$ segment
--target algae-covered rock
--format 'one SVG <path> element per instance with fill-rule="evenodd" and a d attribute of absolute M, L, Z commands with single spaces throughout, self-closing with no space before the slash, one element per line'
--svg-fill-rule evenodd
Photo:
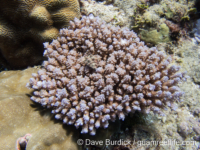
<path fill-rule="evenodd" d="M 123 26 L 129 27 L 131 23 L 131 21 L 130 20 L 122 9 L 119 9 L 119 8 L 112 5 L 107 5 L 104 3 L 100 3 L 93 1 L 82 1 L 83 5 L 81 9 L 81 12 L 86 15 L 92 14 L 99 17 L 106 22 L 116 26 L 125 27 Z"/>
<path fill-rule="evenodd" d="M 170 38 L 169 33 L 170 33 L 169 29 L 167 25 L 163 23 L 163 24 L 160 25 L 160 30 L 158 31 L 155 29 L 150 31 L 146 30 L 142 30 L 140 34 L 140 36 L 141 40 L 142 40 L 149 43 L 156 44 L 164 42 L 166 42 L 170 41 Z"/>
<path fill-rule="evenodd" d="M 184 29 L 188 27 L 188 22 L 187 22 L 190 18 L 191 14 L 194 14 L 195 9 L 194 8 L 194 1 L 188 1 L 182 0 L 180 1 L 168 0 L 150 1 L 138 0 L 115 0 L 114 5 L 124 10 L 124 11 L 129 18 L 132 18 L 132 26 L 131 26 L 134 31 L 137 32 L 141 39 L 148 43 L 157 44 L 161 42 L 167 42 L 173 40 L 178 40 L 181 35 L 177 33 L 181 30 L 186 30 Z M 169 32 L 168 32 L 163 35 L 159 30 L 160 26 L 165 23 L 169 28 Z M 174 33 L 174 28 L 180 27 L 181 28 Z M 168 21 L 171 21 L 171 24 L 167 24 Z M 153 37 L 152 39 L 150 38 Z"/>
<path fill-rule="evenodd" d="M 26 149 L 27 150 L 78 150 L 79 147 L 76 143 L 79 133 L 73 126 L 64 125 L 58 121 L 57 122 L 53 119 L 51 112 L 41 108 L 32 102 L 27 94 L 28 94 L 32 91 L 26 88 L 26 84 L 31 76 L 32 72 L 37 72 L 37 68 L 32 68 L 22 71 L 4 71 L 0 73 L 0 92 L 1 90 L 0 99 L 0 150 L 14 150 L 17 146 L 17 139 L 26 135 L 26 134 L 30 134 Z"/>
<path fill-rule="evenodd" d="M 178 55 L 182 57 L 182 66 L 188 71 L 188 75 L 190 76 L 194 83 L 199 84 L 200 84 L 200 69 L 199 65 L 200 61 L 200 46 L 198 45 L 194 42 L 190 40 L 184 40 L 180 42 L 179 43 L 178 47 L 174 48 L 174 50 Z"/>

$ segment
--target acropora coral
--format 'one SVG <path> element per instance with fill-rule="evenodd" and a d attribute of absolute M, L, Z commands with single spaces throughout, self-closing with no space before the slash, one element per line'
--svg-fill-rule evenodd
<path fill-rule="evenodd" d="M 6 67 L 15 69 L 37 64 L 42 60 L 43 48 L 42 43 L 46 41 L 51 41 L 56 38 L 59 34 L 59 29 L 61 28 L 68 27 L 69 21 L 74 19 L 74 17 L 80 17 L 80 10 L 78 0 L 65 0 L 61 1 L 57 0 L 39 0 L 41 1 L 33 0 L 11 0 L 13 1 L 0 0 L 0 11 L 1 15 L 0 20 L 0 62 L 4 64 Z"/>
<path fill-rule="evenodd" d="M 66 124 L 74 124 L 77 128 L 82 127 L 81 133 L 89 133 L 92 135 L 96 135 L 96 129 L 100 127 L 107 128 L 109 125 L 109 120 L 114 121 L 118 118 L 123 121 L 127 114 L 137 111 L 145 113 L 152 111 L 158 114 L 163 115 L 162 109 L 166 107 L 174 107 L 174 102 L 179 100 L 183 94 L 177 85 L 180 81 L 185 79 L 185 73 L 178 72 L 180 68 L 179 66 L 171 65 L 171 57 L 167 57 L 163 52 L 157 50 L 156 47 L 149 48 L 139 39 L 135 33 L 127 28 L 122 29 L 119 27 L 108 25 L 98 17 L 94 17 L 92 14 L 87 17 L 83 16 L 81 20 L 75 18 L 73 22 L 71 20 L 69 28 L 60 29 L 60 36 L 49 44 L 48 42 L 44 43 L 45 50 L 44 55 L 49 59 L 43 63 L 43 68 L 36 73 L 32 74 L 32 77 L 26 86 L 35 90 L 30 100 L 39 103 L 43 106 L 52 109 L 56 119 L 61 119 Z M 88 57 L 91 60 L 87 61 Z"/>

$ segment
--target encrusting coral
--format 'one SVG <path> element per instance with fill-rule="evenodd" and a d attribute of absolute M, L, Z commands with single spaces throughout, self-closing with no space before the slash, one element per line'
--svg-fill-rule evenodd
<path fill-rule="evenodd" d="M 82 126 L 81 134 L 90 132 L 91 135 L 95 135 L 96 129 L 100 127 L 107 128 L 109 124 L 109 120 L 115 121 L 117 117 L 122 121 L 128 113 L 138 111 L 145 113 L 152 111 L 155 113 L 162 114 L 162 110 L 167 106 L 174 108 L 174 101 L 180 101 L 180 98 L 183 94 L 177 85 L 181 80 L 185 80 L 185 73 L 178 72 L 181 67 L 173 65 L 170 66 L 171 58 L 166 56 L 163 52 L 158 51 L 155 47 L 149 48 L 142 43 L 135 33 L 126 28 L 115 27 L 107 24 L 98 17 L 91 15 L 87 17 L 83 16 L 81 20 L 75 18 L 74 22 L 70 21 L 70 25 L 68 29 L 61 29 L 59 37 L 50 44 L 48 42 L 44 43 L 45 50 L 44 55 L 49 59 L 43 63 L 43 68 L 36 74 L 32 74 L 33 78 L 30 79 L 30 83 L 26 86 L 35 90 L 31 99 L 45 107 L 52 108 L 52 113 L 54 113 L 56 119 L 62 119 L 65 124 L 74 124 L 77 128 Z"/>
<path fill-rule="evenodd" d="M 11 0 L 13 1 L 0 0 L 0 11 L 1 15 L 0 20 L 0 62 L 4 64 L 5 67 L 16 69 L 25 67 L 37 64 L 42 60 L 43 48 L 42 43 L 47 41 L 51 41 L 56 38 L 59 34 L 59 29 L 69 26 L 69 21 L 74 19 L 75 17 L 80 18 L 80 11 L 79 4 L 78 0 L 38 0 L 40 1 L 34 0 Z"/>

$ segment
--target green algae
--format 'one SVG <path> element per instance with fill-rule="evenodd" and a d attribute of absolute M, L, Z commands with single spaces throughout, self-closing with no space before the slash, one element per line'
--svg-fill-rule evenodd
<path fill-rule="evenodd" d="M 155 29 L 150 31 L 146 30 L 142 30 L 140 34 L 142 40 L 144 40 L 144 41 L 149 43 L 156 44 L 164 42 L 169 42 L 170 40 L 170 39 L 169 35 L 170 31 L 168 27 L 165 23 L 161 24 L 159 29 L 161 30 L 159 31 Z"/>

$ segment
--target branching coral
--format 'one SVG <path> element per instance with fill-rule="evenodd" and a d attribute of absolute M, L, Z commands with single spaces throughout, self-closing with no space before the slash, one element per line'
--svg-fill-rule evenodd
<path fill-rule="evenodd" d="M 58 29 L 63 28 L 68 26 L 70 20 L 72 20 L 76 17 L 78 18 L 80 15 L 79 5 L 78 0 L 45 0 L 40 1 L 34 0 L 11 0 L 13 1 L 0 0 L 0 11 L 1 15 L 0 20 L 0 63 L 4 62 L 4 65 L 10 68 L 21 68 L 25 67 L 39 63 L 42 59 L 43 49 L 42 43 L 46 41 L 51 41 L 56 38 L 60 34 Z"/>
<path fill-rule="evenodd" d="M 88 17 L 83 16 L 81 20 L 76 19 L 70 23 L 69 29 L 60 29 L 60 36 L 50 44 L 44 43 L 45 49 L 44 56 L 48 57 L 48 61 L 44 61 L 43 65 L 43 69 L 39 70 L 37 74 L 33 74 L 27 86 L 35 90 L 31 99 L 45 107 L 52 108 L 52 113 L 56 114 L 54 118 L 63 120 L 63 123 L 74 124 L 77 128 L 82 126 L 82 133 L 89 133 L 94 136 L 97 128 L 102 127 L 107 128 L 110 120 L 115 122 L 117 115 L 122 121 L 128 113 L 138 111 L 145 113 L 152 111 L 156 113 L 162 114 L 161 110 L 167 106 L 174 107 L 174 101 L 179 101 L 182 93 L 177 85 L 184 77 L 185 73 L 178 72 L 181 67 L 173 65 L 169 67 L 171 61 L 170 57 L 166 57 L 163 52 L 159 52 L 155 47 L 149 48 L 141 42 L 135 33 L 126 28 L 124 29 L 108 25 L 97 17 L 91 15 Z M 90 61 L 86 61 L 89 57 Z"/>

